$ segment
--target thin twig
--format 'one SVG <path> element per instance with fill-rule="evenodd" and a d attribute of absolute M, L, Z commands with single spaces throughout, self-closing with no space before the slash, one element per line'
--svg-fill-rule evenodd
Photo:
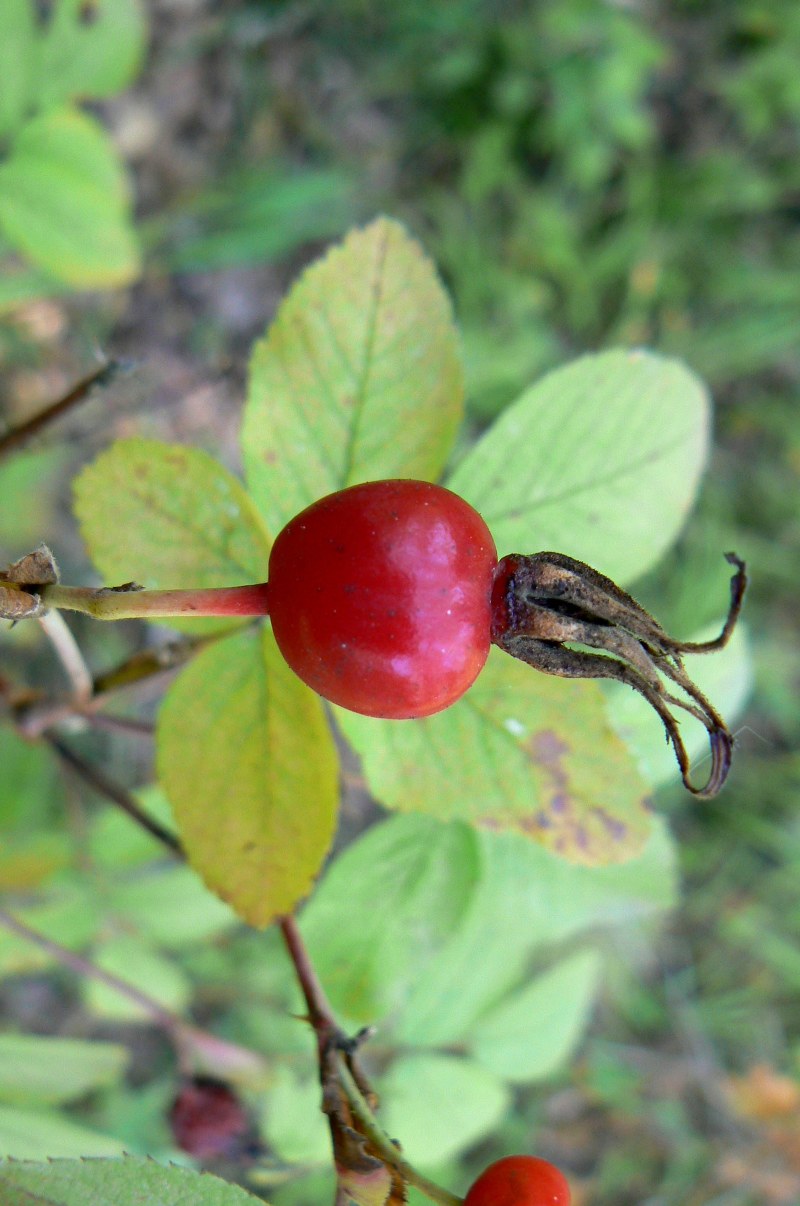
<path fill-rule="evenodd" d="M 336 1031 L 337 1027 L 323 988 L 314 968 L 294 916 L 287 915 L 280 918 L 278 924 L 299 983 L 307 1007 L 309 1020 L 319 1039 L 321 1029 L 327 1032 L 326 1037 Z"/>
<path fill-rule="evenodd" d="M 140 807 L 134 796 L 110 778 L 102 771 L 85 760 L 59 738 L 53 735 L 46 735 L 45 740 L 62 762 L 68 766 L 85 782 L 95 790 L 109 799 L 124 811 L 127 815 L 159 841 L 174 855 L 181 859 L 185 857 L 180 841 L 174 834 L 152 818 Z"/>
<path fill-rule="evenodd" d="M 105 363 L 92 373 L 82 379 L 63 396 L 24 422 L 0 435 L 0 459 L 23 446 L 52 422 L 88 396 L 94 386 L 107 384 L 122 366 L 118 361 L 112 360 Z"/>
<path fill-rule="evenodd" d="M 285 914 L 277 921 L 301 990 L 317 1041 L 324 1095 L 326 1072 L 333 1058 L 336 1077 L 362 1133 L 378 1155 L 406 1181 L 414 1185 L 440 1206 L 463 1206 L 463 1200 L 430 1181 L 405 1161 L 378 1121 L 368 1099 L 372 1092 L 355 1059 L 355 1042 L 347 1044 L 336 1022 L 294 916 Z M 187 1025 L 139 989 L 43 936 L 1 909 L 0 924 L 44 950 L 60 963 L 79 974 L 106 984 L 143 1008 L 153 1020 L 169 1031 L 185 1063 L 191 1062 L 192 1054 L 215 1039 Z M 61 760 L 94 789 L 104 795 L 180 859 L 186 857 L 178 838 L 145 813 L 131 794 L 79 755 L 55 735 L 45 734 L 44 738 Z M 238 1058 L 249 1053 L 232 1049 Z"/>
<path fill-rule="evenodd" d="M 49 955 L 56 963 L 82 977 L 97 982 L 118 993 L 145 1012 L 150 1021 L 163 1029 L 175 1046 L 182 1070 L 188 1074 L 197 1066 L 249 1079 L 263 1077 L 265 1070 L 265 1061 L 259 1053 L 187 1023 L 156 1000 L 129 982 L 48 938 L 4 909 L 0 909 L 0 926 Z"/>
<path fill-rule="evenodd" d="M 91 699 L 93 688 L 92 676 L 87 666 L 80 648 L 72 632 L 58 611 L 50 611 L 37 616 L 40 625 L 53 646 L 72 686 L 74 703 L 79 706 L 85 704 Z"/>
<path fill-rule="evenodd" d="M 51 940 L 11 915 L 5 910 L 0 908 L 0 925 L 46 953 L 58 963 L 79 975 L 103 984 L 124 996 L 145 1011 L 154 1022 L 172 1032 L 184 1027 L 182 1020 L 154 999 L 134 986 L 72 951 Z"/>
<path fill-rule="evenodd" d="M 151 732 L 153 727 L 145 722 L 126 722 L 102 717 L 101 709 L 107 706 L 109 699 L 123 692 L 134 693 L 148 692 L 157 686 L 157 680 L 175 673 L 201 649 L 249 626 L 246 622 L 198 637 L 188 638 L 136 652 L 112 669 L 98 674 L 93 681 L 91 698 L 78 708 L 68 700 L 55 701 L 50 699 L 26 700 L 23 706 L 16 708 L 15 722 L 22 735 L 29 739 L 37 739 L 64 722 L 78 718 L 99 726 L 127 727 L 138 731 Z M 4 690 L 9 702 L 12 707 L 14 694 L 8 682 Z"/>
<path fill-rule="evenodd" d="M 77 714 L 84 718 L 89 727 L 141 737 L 152 738 L 155 732 L 155 724 L 150 721 L 86 709 L 81 711 Z"/>

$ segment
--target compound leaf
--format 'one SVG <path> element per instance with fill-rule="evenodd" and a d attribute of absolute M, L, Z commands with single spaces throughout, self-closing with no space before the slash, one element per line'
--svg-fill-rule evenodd
<path fill-rule="evenodd" d="M 27 1109 L 15 1107 L 0 1106 L 0 1151 L 6 1156 L 22 1160 L 41 1159 L 50 1154 L 55 1157 L 104 1156 L 121 1156 L 124 1150 L 122 1142 L 110 1136 L 95 1131 L 71 1121 L 54 1111 Z M 4 1187 L 8 1166 L 0 1162 L 0 1188 Z M 46 1206 L 52 1206 L 52 1199 L 46 1198 Z M 0 1196 L 5 1205 L 5 1198 Z"/>
<path fill-rule="evenodd" d="M 677 895 L 674 846 L 663 824 L 656 818 L 651 836 L 642 853 L 622 866 L 588 867 L 568 862 L 516 834 L 480 831 L 481 875 L 462 924 L 423 976 L 416 980 L 396 1029 L 397 1042 L 429 1046 L 463 1044 L 475 1025 L 518 988 L 528 974 L 531 958 L 587 931 L 595 933 L 597 928 L 633 923 L 674 905 Z"/>
<path fill-rule="evenodd" d="M 92 953 L 93 961 L 105 971 L 127 982 L 146 987 L 147 995 L 169 1011 L 179 1014 L 187 1009 L 191 998 L 191 985 L 182 967 L 176 962 L 166 957 L 144 938 L 134 933 L 119 933 L 100 940 L 94 947 Z M 125 994 L 99 979 L 86 979 L 81 985 L 88 1010 L 101 1017 L 121 1021 L 140 1021 L 149 1018 L 148 1010 Z"/>

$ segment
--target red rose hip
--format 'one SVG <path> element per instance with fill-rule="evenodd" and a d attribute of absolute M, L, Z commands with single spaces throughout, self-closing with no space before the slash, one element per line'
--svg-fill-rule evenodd
<path fill-rule="evenodd" d="M 547 1161 L 539 1158 L 525 1155 L 503 1157 L 483 1171 L 470 1188 L 464 1200 L 464 1206 L 570 1206 L 571 1198 L 568 1182 L 559 1169 Z"/>
<path fill-rule="evenodd" d="M 320 499 L 291 520 L 276 538 L 269 561 L 269 608 L 275 638 L 287 663 L 317 694 L 352 711 L 378 717 L 399 719 L 432 715 L 456 701 L 474 681 L 486 661 L 490 645 L 492 580 L 497 558 L 494 542 L 484 521 L 469 504 L 445 488 L 423 481 L 399 479 L 358 484 Z"/>

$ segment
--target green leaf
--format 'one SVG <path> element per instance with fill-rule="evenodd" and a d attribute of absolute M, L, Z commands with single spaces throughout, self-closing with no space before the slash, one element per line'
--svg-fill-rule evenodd
<path fill-rule="evenodd" d="M 0 1151 L 6 1156 L 21 1160 L 35 1160 L 50 1157 L 119 1156 L 123 1154 L 123 1145 L 117 1140 L 74 1123 L 54 1112 L 30 1110 L 15 1107 L 0 1107 Z M 0 1163 L 0 1188 L 7 1184 L 15 1185 L 14 1180 L 7 1180 L 7 1165 Z M 51 1206 L 52 1199 L 46 1199 L 46 1206 Z"/>
<path fill-rule="evenodd" d="M 480 826 L 517 831 L 566 858 L 589 864 L 625 860 L 640 851 L 652 824 L 643 786 L 625 747 L 608 724 L 603 696 L 596 684 L 561 680 L 533 673 L 529 667 L 494 650 L 477 681 L 464 698 L 446 711 L 425 719 L 402 722 L 375 720 L 336 710 L 339 723 L 361 757 L 371 792 L 390 809 L 425 812 L 442 820 L 463 819 Z"/>
<path fill-rule="evenodd" d="M 16 835 L 7 840 L 0 839 L 0 891 L 26 891 L 38 886 L 49 879 L 55 872 L 68 866 L 74 861 L 74 846 L 65 833 L 32 832 L 26 835 Z"/>
<path fill-rule="evenodd" d="M 111 886 L 108 898 L 108 907 L 136 926 L 138 931 L 160 946 L 170 949 L 187 947 L 216 937 L 237 923 L 236 914 L 205 888 L 190 867 L 153 867 L 148 874 L 141 874 Z"/>
<path fill-rule="evenodd" d="M 34 7 L 30 0 L 4 0 L 2 15 L 3 32 L 0 38 L 0 136 L 4 136 L 15 129 L 24 117 L 32 97 L 32 85 L 37 71 L 39 48 L 34 13 Z"/>
<path fill-rule="evenodd" d="M 269 629 L 232 636 L 202 651 L 179 677 L 166 697 L 159 720 L 158 772 L 170 800 L 189 860 L 208 886 L 250 924 L 266 927 L 278 914 L 288 913 L 309 891 L 333 837 L 338 798 L 337 757 L 321 701 L 298 680 L 280 656 Z"/>
<path fill-rule="evenodd" d="M 651 567 L 674 541 L 693 502 L 708 451 L 709 406 L 704 387 L 682 364 L 645 352 L 615 351 L 584 357 L 545 376 L 510 407 L 460 463 L 447 484 L 479 510 L 493 532 L 500 555 L 555 550 L 583 560 L 614 579 L 629 580 Z"/>
<path fill-rule="evenodd" d="M 117 1044 L 95 1041 L 91 1042 L 57 1037 L 2 1034 L 0 1038 L 0 1099 L 17 1103 L 53 1103 L 69 1101 L 97 1088 L 113 1085 L 121 1078 L 128 1060 L 127 1049 Z"/>
<path fill-rule="evenodd" d="M 477 835 L 466 825 L 440 825 L 420 816 L 396 817 L 372 828 L 335 859 L 302 915 L 302 930 L 314 963 L 336 1008 L 353 1021 L 364 1022 L 386 1017 L 401 1008 L 413 982 L 421 977 L 459 926 L 472 897 L 479 876 L 479 849 Z"/>
<path fill-rule="evenodd" d="M 0 729 L 0 819 L 0 834 L 7 835 L 15 828 L 34 830 L 40 824 L 53 825 L 53 813 L 58 813 L 60 795 L 57 768 L 51 754 L 42 745 L 35 745 L 19 736 L 10 727 L 3 725 Z"/>
<path fill-rule="evenodd" d="M 397 477 L 436 478 L 446 461 L 462 412 L 463 381 L 458 345 L 449 301 L 428 258 L 398 223 L 382 218 L 353 233 L 307 270 L 286 299 L 266 337 L 256 347 L 251 361 L 249 391 L 242 438 L 247 477 L 255 499 L 272 530 L 277 532 L 294 515 L 321 495 L 363 480 Z"/>
<path fill-rule="evenodd" d="M 96 902 L 84 883 L 71 882 L 33 905 L 15 909 L 15 916 L 21 921 L 56 942 L 73 950 L 79 950 L 85 947 L 95 933 L 99 920 L 96 914 Z M 29 973 L 51 966 L 53 956 L 15 934 L 0 929 L 0 975 Z"/>
<path fill-rule="evenodd" d="M 111 96 L 129 83 L 138 70 L 144 54 L 146 34 L 145 10 L 138 0 L 92 0 L 89 6 L 85 0 L 57 0 L 41 42 L 41 70 L 36 92 L 37 107 L 46 108 L 74 98 L 93 99 Z"/>
<path fill-rule="evenodd" d="M 14 246 L 41 269 L 77 288 L 110 288 L 130 283 L 139 272 L 139 256 L 131 223 L 126 177 L 104 128 L 86 114 L 66 109 L 49 112 L 22 126 L 5 161 L 0 164 L 0 226 Z"/>
<path fill-rule="evenodd" d="M 210 455 L 198 449 L 135 437 L 114 443 L 78 476 L 74 484 L 75 510 L 85 542 L 102 577 L 110 586 L 131 580 L 150 588 L 195 588 L 229 586 L 266 580 L 270 545 L 259 518 L 240 482 Z M 159 621 L 181 629 L 209 631 L 230 626 L 230 620 L 169 620 Z"/>
<path fill-rule="evenodd" d="M 418 978 L 395 1030 L 396 1042 L 430 1046 L 461 1044 L 475 1022 L 517 988 L 527 975 L 531 958 L 587 931 L 594 933 L 600 927 L 630 924 L 673 906 L 677 897 L 674 846 L 663 824 L 657 821 L 642 855 L 620 866 L 590 868 L 569 863 L 514 834 L 481 832 L 481 878 L 462 925 L 423 976 Z"/>
<path fill-rule="evenodd" d="M 499 1079 L 487 1070 L 467 1060 L 447 1055 L 423 1054 L 399 1057 L 379 1084 L 382 1106 L 382 1122 L 389 1134 L 402 1136 L 403 1153 L 412 1164 L 428 1165 L 444 1161 L 464 1150 L 492 1131 L 502 1119 L 510 1104 L 509 1094 Z"/>
<path fill-rule="evenodd" d="M 156 950 L 143 938 L 130 934 L 120 934 L 106 940 L 94 948 L 91 958 L 97 966 L 135 987 L 141 987 L 152 998 L 169 1011 L 180 1014 L 187 1009 L 191 995 L 191 986 L 182 968 Z M 85 980 L 82 986 L 87 1006 L 92 1013 L 107 1018 L 126 1021 L 150 1020 L 150 1013 L 128 996 L 99 980 Z"/>
<path fill-rule="evenodd" d="M 478 1061 L 508 1082 L 524 1083 L 545 1078 L 557 1070 L 568 1059 L 581 1037 L 590 1013 L 601 970 L 600 955 L 594 951 L 582 951 L 559 962 L 523 988 L 505 999 L 477 1022 L 469 1037 L 469 1046 Z"/>
<path fill-rule="evenodd" d="M 131 824 L 131 819 L 117 807 L 111 806 L 96 811 L 91 817 L 87 836 L 89 853 L 93 865 L 104 870 L 112 881 L 118 881 L 129 867 L 139 867 L 156 859 L 163 859 L 164 847 L 156 837 L 140 826 Z M 156 784 L 136 790 L 135 797 L 140 806 L 152 819 L 156 820 L 166 828 L 174 828 L 174 820 L 163 792 Z"/>
<path fill-rule="evenodd" d="M 17 1188 L 32 1195 L 31 1204 L 41 1202 L 43 1206 L 139 1206 L 237 1206 L 263 1206 L 262 1200 L 208 1173 L 198 1173 L 187 1168 L 172 1166 L 165 1167 L 145 1158 L 125 1156 L 121 1159 L 49 1160 L 45 1163 L 0 1162 L 0 1187 L 10 1192 Z"/>
<path fill-rule="evenodd" d="M 60 485 L 69 454 L 65 445 L 61 444 L 33 451 L 16 450 L 12 456 L 0 458 L 0 495 L 6 502 L 0 513 L 0 545 L 4 546 L 4 552 L 14 548 L 21 553 L 37 544 L 41 539 L 43 531 L 49 530 L 54 522 L 54 495 L 60 491 Z M 4 282 L 0 279 L 0 292 Z"/>
<path fill-rule="evenodd" d="M 317 1077 L 298 1078 L 289 1067 L 277 1065 L 268 1088 L 262 1096 L 262 1132 L 266 1141 L 281 1161 L 296 1165 L 313 1165 L 331 1161 L 331 1136 L 329 1127 L 321 1108 L 321 1088 Z"/>

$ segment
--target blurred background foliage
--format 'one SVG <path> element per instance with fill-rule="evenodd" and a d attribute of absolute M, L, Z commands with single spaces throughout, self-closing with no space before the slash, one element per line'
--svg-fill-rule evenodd
<path fill-rule="evenodd" d="M 600 1007 L 577 1059 L 542 1085 L 519 1087 L 503 1123 L 464 1159 L 471 1170 L 502 1151 L 536 1149 L 566 1164 L 579 1186 L 578 1206 L 795 1205 L 800 1199 L 800 661 L 797 602 L 800 567 L 800 10 L 793 0 L 559 0 L 458 0 L 381 5 L 362 0 L 153 0 L 146 8 L 148 47 L 134 83 L 69 96 L 88 122 L 107 131 L 132 185 L 141 262 L 135 284 L 100 295 L 28 261 L 25 241 L 11 239 L 1 248 L 4 283 L 25 277 L 25 305 L 9 304 L 0 319 L 0 419 L 19 424 L 93 366 L 98 349 L 131 360 L 129 369 L 22 454 L 0 463 L 0 545 L 8 561 L 46 536 L 73 581 L 89 574 L 68 513 L 70 475 L 118 434 L 141 433 L 201 444 L 236 467 L 236 439 L 248 351 L 302 264 L 349 225 L 383 210 L 407 222 L 439 265 L 454 299 L 467 357 L 470 423 L 465 442 L 539 373 L 586 349 L 643 344 L 678 355 L 710 383 L 716 403 L 716 443 L 701 501 L 677 549 L 635 592 L 672 630 L 689 633 L 717 616 L 728 578 L 720 552 L 736 548 L 753 571 L 747 613 L 757 679 L 730 785 L 718 802 L 698 805 L 672 788 L 660 793 L 678 842 L 683 902 L 660 930 L 628 928 L 604 939 L 610 959 Z M 114 850 L 129 868 L 152 856 L 96 809 L 87 822 L 80 790 L 6 727 L 0 730 L 1 808 L 11 854 L 0 862 L 2 888 L 29 891 L 75 863 L 75 834 L 87 848 L 77 860 L 108 912 L 98 948 L 114 964 L 135 964 L 180 1007 L 191 999 L 196 1016 L 268 1051 L 261 1007 L 266 1000 L 287 1007 L 283 974 L 253 960 L 252 935 L 230 939 L 227 918 L 203 905 L 203 943 L 182 940 L 172 951 L 144 924 L 151 911 L 128 883 L 112 884 L 102 851 Z M 104 1054 L 93 1081 L 78 1088 L 75 1116 L 151 1151 L 169 1144 L 162 1115 L 174 1083 L 157 1036 L 140 1026 L 128 1079 L 116 1047 Z M 0 1006 L 19 1029 L 131 1042 L 131 1020 L 118 1005 L 89 1002 L 15 950 L 5 961 Z M 309 1090 L 286 1073 L 273 1089 L 282 1105 L 262 1127 L 284 1158 L 313 1161 L 314 1136 L 301 1143 Z M 37 631 L 0 634 L 3 676 L 62 689 Z M 132 783 L 148 778 L 149 752 L 125 735 L 91 733 L 82 747 Z M 127 656 L 144 639 L 135 624 L 97 632 L 74 625 L 96 672 Z M 86 905 L 38 902 L 40 927 L 67 944 L 87 939 Z M 275 1198 L 288 1204 L 324 1200 L 312 1174 Z M 345 834 L 363 803 L 356 788 L 345 793 Z M 178 876 L 162 896 L 182 902 L 191 890 Z M 0 180 L 14 148 L 8 134 L 0 150 Z M 451 1164 L 441 1175 L 456 1184 L 461 1173 Z"/>

